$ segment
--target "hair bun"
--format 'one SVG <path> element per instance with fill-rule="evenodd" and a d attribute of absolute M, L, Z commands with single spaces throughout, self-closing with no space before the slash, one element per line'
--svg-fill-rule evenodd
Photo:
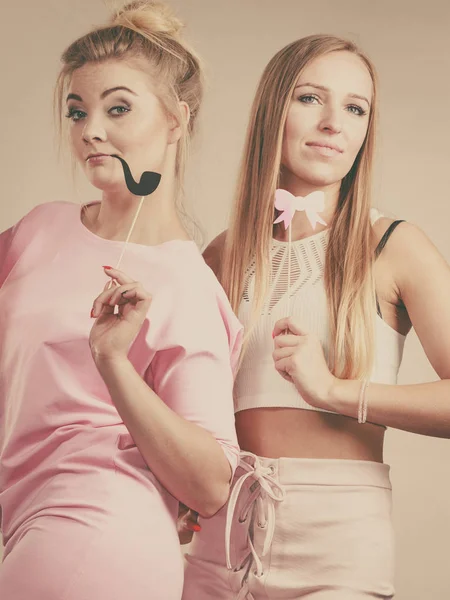
<path fill-rule="evenodd" d="M 136 30 L 141 30 L 156 35 L 164 35 L 176 38 L 179 33 L 184 26 L 181 20 L 177 18 L 171 7 L 164 3 L 157 0 L 137 0 L 127 4 L 116 13 L 112 20 L 112 26 L 120 26 L 129 27 Z"/>

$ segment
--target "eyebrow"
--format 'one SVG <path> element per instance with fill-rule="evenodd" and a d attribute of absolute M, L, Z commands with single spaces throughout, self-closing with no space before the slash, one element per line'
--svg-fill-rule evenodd
<path fill-rule="evenodd" d="M 324 86 L 308 82 L 297 85 L 295 89 L 299 88 L 300 87 L 311 87 L 322 90 L 326 92 L 332 91 L 328 88 Z M 370 101 L 364 96 L 353 93 L 348 94 L 348 96 L 352 98 L 359 99 L 364 101 L 368 104 L 369 108 L 371 105 Z"/>
<path fill-rule="evenodd" d="M 103 99 L 112 93 L 118 91 L 126 91 L 134 95 L 134 97 L 138 95 L 126 86 L 117 86 L 112 88 L 111 88 L 104 91 L 100 96 L 101 99 Z M 66 102 L 70 100 L 75 100 L 81 102 L 83 101 L 81 97 L 77 94 L 71 93 L 69 93 L 66 99 Z"/>

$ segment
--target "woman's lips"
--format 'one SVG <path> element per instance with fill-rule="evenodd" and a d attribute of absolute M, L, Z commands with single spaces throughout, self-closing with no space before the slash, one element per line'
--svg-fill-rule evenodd
<path fill-rule="evenodd" d="M 111 158 L 110 155 L 102 154 L 98 154 L 100 155 L 95 155 L 87 157 L 87 162 L 90 164 L 97 164 L 105 161 L 106 159 Z"/>
<path fill-rule="evenodd" d="M 338 156 L 338 155 L 342 154 L 342 151 L 336 147 L 332 147 L 324 145 L 316 144 L 307 144 L 307 146 L 313 150 L 315 152 L 321 155 L 321 156 L 330 157 Z"/>

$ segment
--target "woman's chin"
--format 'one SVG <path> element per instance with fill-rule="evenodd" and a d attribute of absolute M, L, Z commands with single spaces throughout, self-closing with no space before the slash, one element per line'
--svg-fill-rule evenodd
<path fill-rule="evenodd" d="M 305 173 L 298 174 L 298 178 L 304 181 L 308 185 L 315 188 L 324 188 L 340 184 L 346 173 L 338 172 L 334 170 L 319 168 L 314 168 Z"/>
<path fill-rule="evenodd" d="M 92 177 L 92 175 L 89 179 L 90 183 L 96 188 L 105 193 L 120 192 L 126 192 L 126 187 L 125 183 L 123 179 L 119 181 L 118 179 L 109 177 L 104 177 L 98 176 Z"/>

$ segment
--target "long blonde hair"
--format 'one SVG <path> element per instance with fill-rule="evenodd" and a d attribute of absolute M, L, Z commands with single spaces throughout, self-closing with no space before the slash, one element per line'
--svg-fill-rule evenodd
<path fill-rule="evenodd" d="M 190 137 L 194 131 L 203 93 L 203 79 L 200 59 L 188 45 L 181 39 L 180 34 L 183 25 L 168 6 L 161 1 L 139 0 L 128 4 L 116 12 L 108 25 L 97 27 L 87 34 L 74 41 L 64 52 L 61 58 L 63 65 L 58 77 L 55 89 L 55 110 L 61 132 L 63 121 L 63 107 L 67 90 L 74 71 L 87 63 L 97 63 L 111 59 L 120 60 L 145 59 L 148 70 L 157 86 L 157 94 L 167 111 L 174 115 L 184 130 L 177 147 L 176 168 L 175 174 L 178 196 L 181 194 Z M 187 124 L 181 113 L 179 101 L 185 101 L 190 111 L 190 118 Z"/>
<path fill-rule="evenodd" d="M 263 307 L 270 283 L 270 249 L 273 233 L 275 191 L 279 183 L 283 137 L 289 105 L 300 73 L 314 59 L 330 52 L 347 51 L 359 56 L 366 66 L 373 81 L 373 98 L 366 137 L 352 168 L 342 181 L 337 208 L 330 228 L 324 275 L 328 304 L 330 339 L 329 364 L 335 375 L 344 378 L 357 378 L 369 375 L 373 361 L 375 291 L 372 268 L 373 260 L 370 217 L 372 168 L 375 140 L 377 101 L 377 84 L 375 70 L 369 59 L 350 41 L 327 35 L 312 35 L 293 42 L 278 52 L 271 60 L 263 72 L 252 107 L 240 171 L 231 223 L 226 237 L 224 258 L 220 274 L 222 284 L 236 313 L 242 300 L 247 272 L 250 264 L 255 260 L 255 285 L 252 303 L 252 324 L 256 321 Z"/>

